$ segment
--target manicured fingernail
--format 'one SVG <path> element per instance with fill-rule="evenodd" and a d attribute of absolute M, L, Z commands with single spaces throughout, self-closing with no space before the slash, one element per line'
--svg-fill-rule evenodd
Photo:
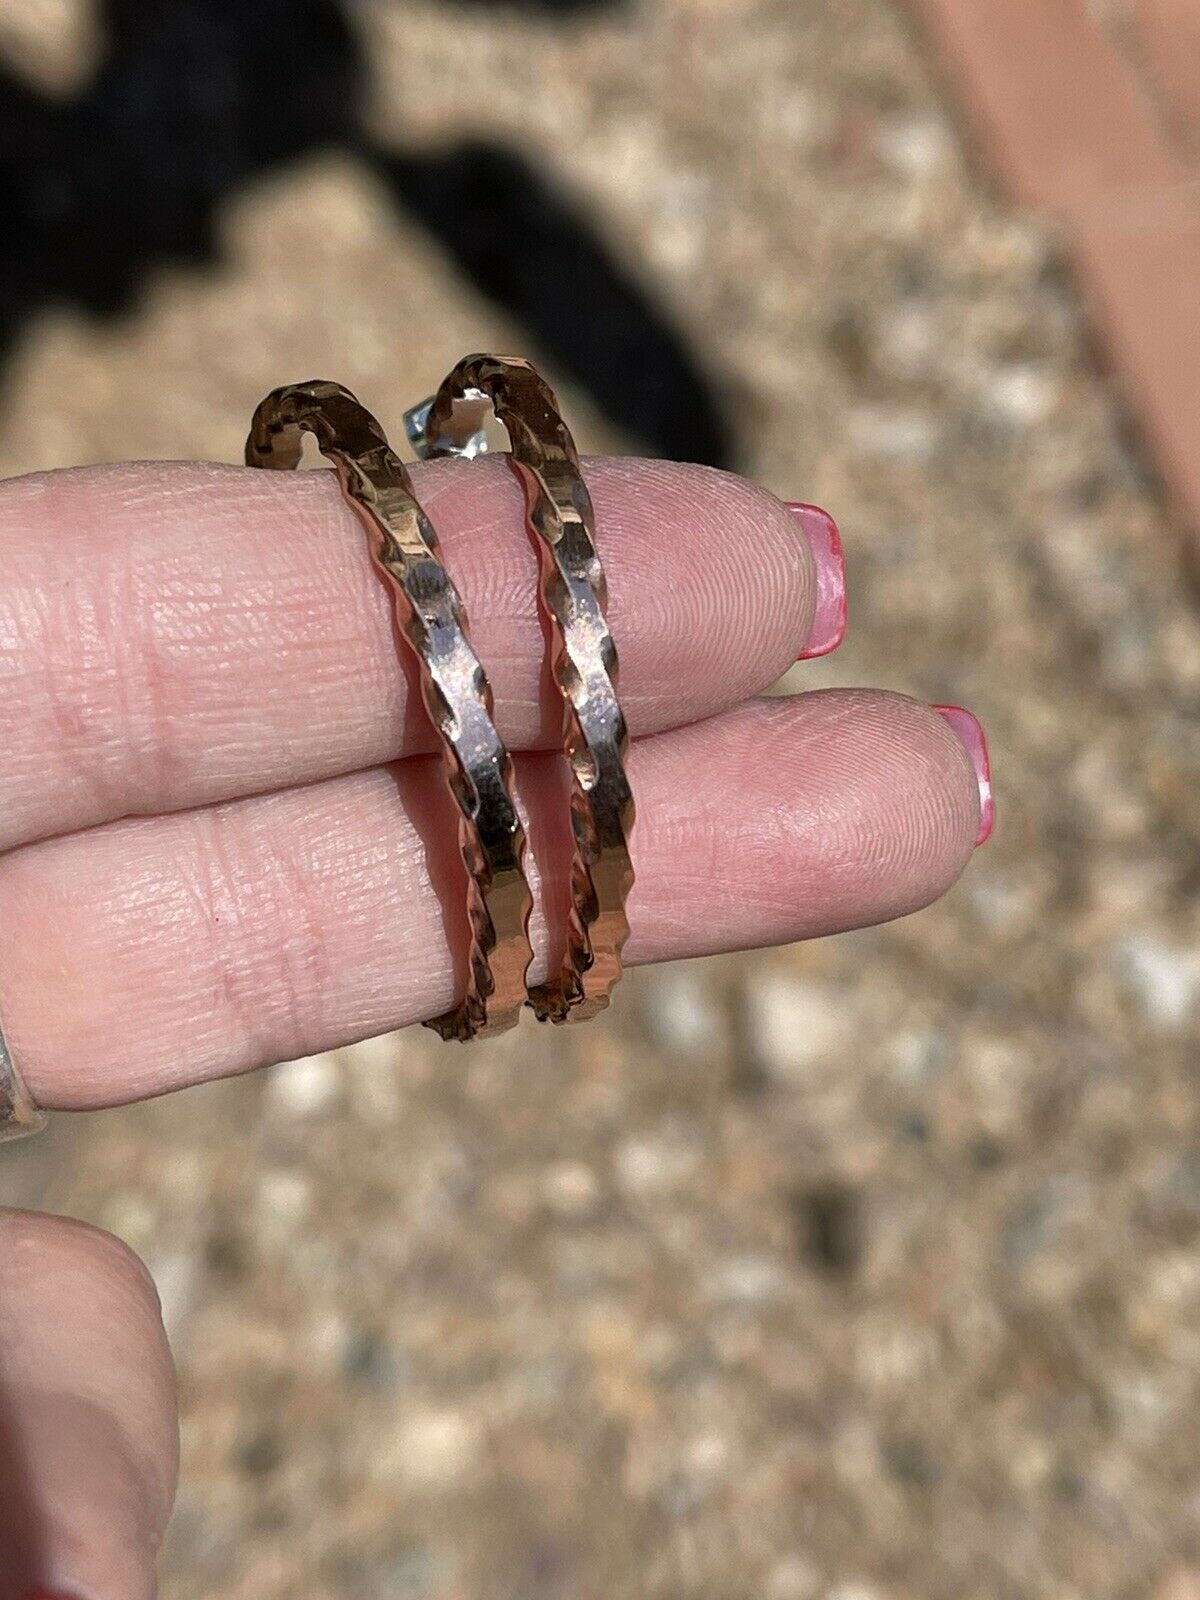
<path fill-rule="evenodd" d="M 975 843 L 977 848 L 987 841 L 993 830 L 995 819 L 995 807 L 992 791 L 990 758 L 985 732 L 979 720 L 967 709 L 957 706 L 937 705 L 932 708 L 944 718 L 964 744 L 970 756 L 978 778 L 980 805 L 980 827 Z"/>
<path fill-rule="evenodd" d="M 805 660 L 824 656 L 836 649 L 844 639 L 847 625 L 846 579 L 841 538 L 836 524 L 827 512 L 816 506 L 804 503 L 789 502 L 788 507 L 802 527 L 814 555 L 817 575 L 817 601 L 809 638 L 798 659 Z"/>

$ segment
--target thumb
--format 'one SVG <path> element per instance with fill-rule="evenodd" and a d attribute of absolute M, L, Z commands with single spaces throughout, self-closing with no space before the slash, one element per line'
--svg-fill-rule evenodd
<path fill-rule="evenodd" d="M 151 1600 L 156 1592 L 155 1564 L 174 1495 L 178 1452 L 173 1370 L 154 1287 L 142 1263 L 113 1237 L 67 1219 L 0 1211 L 0 1600 Z"/>

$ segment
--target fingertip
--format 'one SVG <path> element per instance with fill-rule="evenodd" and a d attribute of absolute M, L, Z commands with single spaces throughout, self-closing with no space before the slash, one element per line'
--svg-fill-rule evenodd
<path fill-rule="evenodd" d="M 979 825 L 975 841 L 975 848 L 981 847 L 991 836 L 995 822 L 995 805 L 992 785 L 990 752 L 985 731 L 979 719 L 967 708 L 955 705 L 935 705 L 932 709 L 953 729 L 967 750 L 977 780 L 979 803 Z"/>
<path fill-rule="evenodd" d="M 834 519 L 820 507 L 805 502 L 784 502 L 801 528 L 814 557 L 816 584 L 816 600 L 807 640 L 797 659 L 802 661 L 828 655 L 838 648 L 845 638 L 848 620 L 847 589 L 843 547 L 840 532 Z"/>
<path fill-rule="evenodd" d="M 931 872 L 930 883 L 937 884 L 935 898 L 955 883 L 972 857 L 980 829 L 979 781 L 971 755 L 958 731 L 951 726 L 939 708 L 911 696 L 882 691 L 875 696 L 883 721 L 880 734 L 896 765 L 897 780 L 896 809 L 891 821 L 897 849 L 925 859 Z"/>
<path fill-rule="evenodd" d="M 615 560 L 610 571 L 611 622 L 622 664 L 623 699 L 648 675 L 648 660 L 671 686 L 668 714 L 649 719 L 632 700 L 635 736 L 643 736 L 724 712 L 775 683 L 813 644 L 823 587 L 830 597 L 833 622 L 821 617 L 822 635 L 836 630 L 836 561 L 820 536 L 797 538 L 797 518 L 787 503 L 758 483 L 715 467 L 629 458 L 597 458 L 583 463 L 595 505 L 601 556 L 636 548 L 638 556 Z"/>

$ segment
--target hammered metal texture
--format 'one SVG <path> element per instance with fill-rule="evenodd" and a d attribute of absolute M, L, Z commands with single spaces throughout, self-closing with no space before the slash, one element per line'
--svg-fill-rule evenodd
<path fill-rule="evenodd" d="M 464 1040 L 513 1026 L 526 997 L 526 973 L 531 957 L 528 926 L 532 900 L 524 871 L 525 834 L 512 798 L 512 762 L 493 722 L 491 689 L 469 639 L 462 600 L 440 557 L 436 533 L 417 501 L 405 466 L 390 448 L 381 426 L 348 390 L 332 382 L 312 381 L 273 390 L 255 411 L 245 457 L 250 466 L 287 469 L 300 464 L 303 431 L 310 431 L 335 468 L 345 497 L 366 530 L 376 564 L 390 585 L 400 632 L 417 657 L 423 699 L 441 743 L 449 786 L 460 812 L 459 842 L 467 873 L 471 943 L 465 1001 L 429 1024 L 444 1038 Z"/>
<path fill-rule="evenodd" d="M 540 562 L 540 596 L 552 633 L 552 671 L 564 699 L 566 745 L 573 772 L 571 810 L 575 844 L 567 957 L 559 978 L 530 990 L 530 1003 L 541 1020 L 585 1020 L 604 1008 L 621 973 L 621 952 L 629 932 L 625 903 L 634 875 L 627 841 L 634 822 L 634 802 L 624 767 L 629 735 L 617 696 L 617 653 L 606 618 L 607 588 L 594 540 L 594 513 L 575 446 L 552 389 L 526 359 L 479 354 L 463 359 L 442 383 L 427 412 L 420 452 L 431 456 L 467 454 L 478 437 L 478 402 L 486 396 L 510 439 L 510 462 L 525 490 L 528 522 Z"/>
<path fill-rule="evenodd" d="M 16 1070 L 2 1032 L 0 1030 L 0 1142 L 18 1138 L 39 1131 L 45 1124 L 44 1114 L 35 1106 Z"/>

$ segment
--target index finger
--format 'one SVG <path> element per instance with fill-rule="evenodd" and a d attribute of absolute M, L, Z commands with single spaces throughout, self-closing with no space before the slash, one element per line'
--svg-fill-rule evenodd
<path fill-rule="evenodd" d="M 362 530 L 329 471 L 277 474 L 207 464 L 135 463 L 30 476 L 0 487 L 0 849 L 130 815 L 165 812 L 327 778 L 432 748 L 433 738 Z M 586 462 L 622 668 L 622 701 L 634 735 L 653 733 L 728 709 L 772 683 L 804 651 L 818 592 L 814 559 L 800 521 L 766 491 L 711 469 L 628 459 L 596 459 Z M 545 670 L 545 643 L 535 606 L 536 559 L 525 530 L 523 493 L 502 460 L 418 464 L 412 475 L 468 608 L 475 645 L 493 683 L 499 731 L 513 749 L 555 746 L 561 739 L 561 701 Z"/>

